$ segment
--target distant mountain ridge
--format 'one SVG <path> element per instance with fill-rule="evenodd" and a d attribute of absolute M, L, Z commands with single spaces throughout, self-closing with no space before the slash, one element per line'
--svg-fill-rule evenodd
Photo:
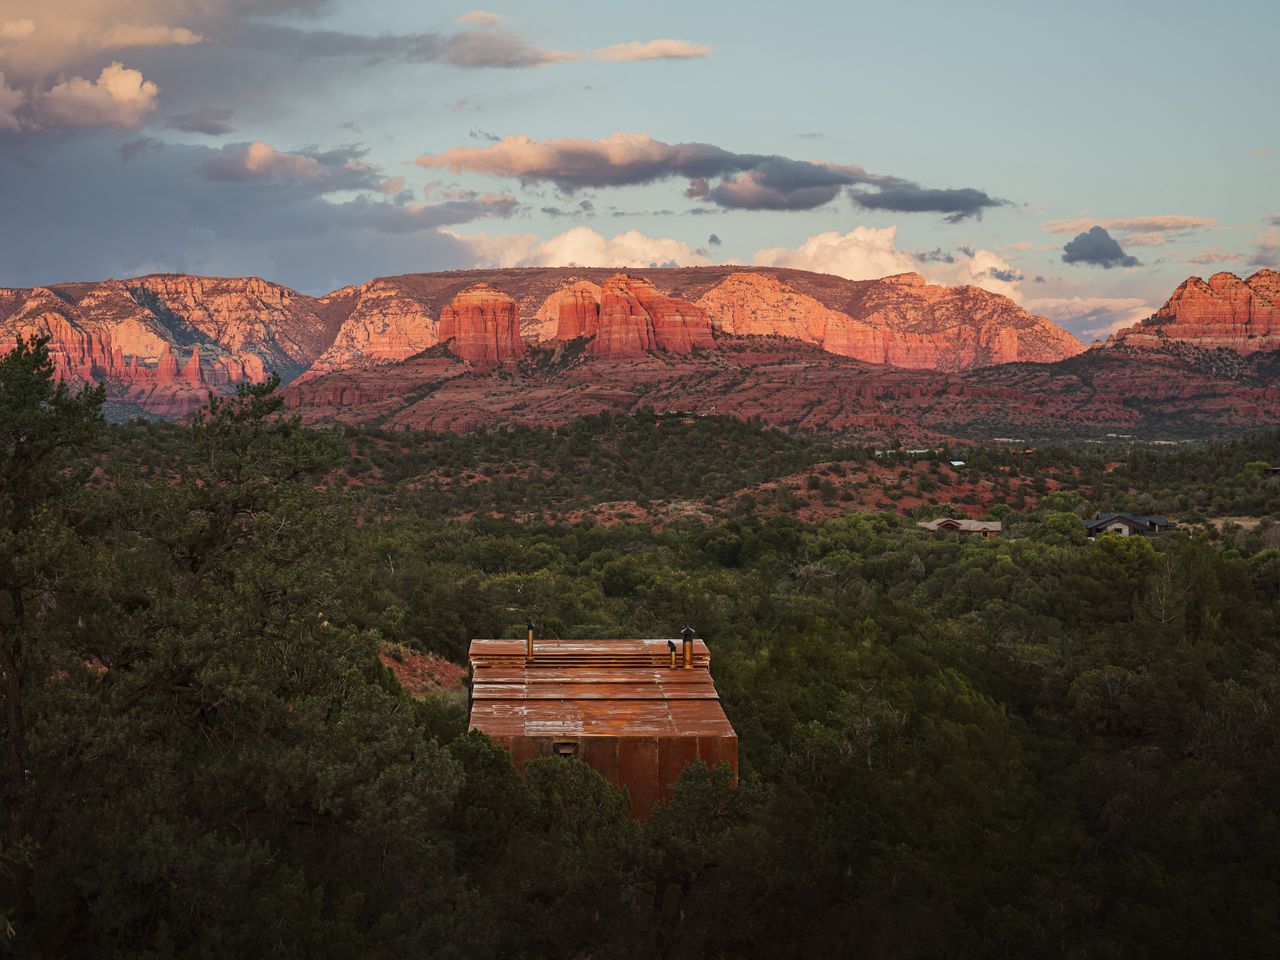
<path fill-rule="evenodd" d="M 1051 362 L 1080 352 L 1084 345 L 1045 318 L 1031 315 L 1006 298 L 975 287 L 941 288 L 911 274 L 867 282 L 787 269 L 712 267 L 618 271 L 605 268 L 543 268 L 463 271 L 383 277 L 314 298 L 262 279 L 163 275 L 0 291 L 0 349 L 8 349 L 19 335 L 48 334 L 59 375 L 72 382 L 105 381 L 119 406 L 159 416 L 181 416 L 203 403 L 208 391 L 229 392 L 236 383 L 277 371 L 286 383 L 351 369 L 399 363 L 446 340 L 479 372 L 518 359 L 527 344 L 553 343 L 587 336 L 593 355 L 614 356 L 714 348 L 725 339 L 743 335 L 785 336 L 841 356 L 911 368 L 957 370 L 1011 361 Z"/>

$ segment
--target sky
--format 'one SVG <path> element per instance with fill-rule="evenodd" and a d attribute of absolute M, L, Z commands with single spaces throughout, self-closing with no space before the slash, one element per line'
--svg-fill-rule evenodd
<path fill-rule="evenodd" d="M 167 272 L 262 276 L 314 295 L 381 275 L 486 266 L 637 266 L 730 263 L 789 266 L 865 279 L 913 270 L 940 284 L 971 283 L 1011 297 L 1089 340 L 1149 315 L 1186 276 L 1280 267 L 1280 110 L 1276 110 L 1275 37 L 1280 35 L 1280 2 L 1117 0 L 1063 4 L 792 0 L 784 5 L 696 0 L 514 0 L 482 6 L 403 0 L 0 0 L 0 285 L 21 286 Z"/>

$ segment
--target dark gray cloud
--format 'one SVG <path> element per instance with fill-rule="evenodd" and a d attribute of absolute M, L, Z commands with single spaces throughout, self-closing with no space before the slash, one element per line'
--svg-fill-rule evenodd
<path fill-rule="evenodd" d="M 931 251 L 918 252 L 913 255 L 917 261 L 924 263 L 934 262 L 952 264 L 956 262 L 955 255 L 943 250 L 939 247 Z"/>
<path fill-rule="evenodd" d="M 708 192 L 708 199 L 720 206 L 732 209 L 763 210 L 811 210 L 829 203 L 837 197 L 842 189 L 851 184 L 867 182 L 873 178 L 858 168 L 830 166 L 775 156 L 755 159 L 749 170 L 737 175 L 726 177 Z"/>
<path fill-rule="evenodd" d="M 129 162 L 149 152 L 156 152 L 163 151 L 166 145 L 162 142 L 151 137 L 143 136 L 136 139 L 120 143 L 119 150 L 122 162 Z"/>
<path fill-rule="evenodd" d="M 1110 269 L 1116 267 L 1131 267 L 1140 265 L 1139 261 L 1134 257 L 1125 253 L 1117 241 L 1103 227 L 1095 225 L 1065 244 L 1062 261 L 1071 264 L 1083 264 Z"/>
<path fill-rule="evenodd" d="M 722 242 L 718 234 L 713 233 L 709 235 L 707 242 L 709 246 L 716 247 L 720 246 Z"/>
<path fill-rule="evenodd" d="M 1021 272 L 1011 269 L 1004 269 L 993 267 L 985 272 L 987 276 L 994 280 L 1011 283 L 1021 282 L 1025 277 Z"/>
<path fill-rule="evenodd" d="M 470 139 L 488 142 L 498 142 L 501 138 L 495 134 L 476 128 L 472 128 L 469 132 L 468 136 Z"/>
<path fill-rule="evenodd" d="M 1267 218 L 1267 222 L 1273 225 L 1280 226 L 1280 214 L 1274 214 Z"/>
<path fill-rule="evenodd" d="M 391 58 L 420 63 L 441 63 L 464 69 L 496 68 L 503 69 L 531 68 L 577 59 L 575 54 L 542 48 L 513 33 L 491 29 L 470 29 L 447 33 L 434 31 L 421 33 L 368 35 L 329 30 L 307 29 L 254 21 L 237 23 L 223 39 L 229 44 L 301 60 L 352 58 L 371 65 Z"/>
<path fill-rule="evenodd" d="M 567 194 L 580 189 L 642 185 L 679 177 L 690 181 L 684 196 L 729 209 L 756 210 L 811 210 L 830 203 L 849 187 L 855 202 L 866 208 L 911 212 L 941 212 L 950 223 L 980 215 L 984 209 L 1007 204 L 975 188 L 937 190 L 901 178 L 871 174 L 856 165 L 811 162 L 777 155 L 738 153 L 707 143 L 664 143 L 644 134 L 617 134 L 601 140 L 564 138 L 536 141 L 526 136 L 513 136 L 482 146 L 455 147 L 438 154 L 422 155 L 417 162 L 424 167 L 515 178 L 527 186 L 548 182 Z"/>
<path fill-rule="evenodd" d="M 234 114 L 230 108 L 206 108 L 198 110 L 170 116 L 165 124 L 167 128 L 189 133 L 197 133 L 213 136 L 227 135 L 235 130 L 232 122 Z"/>
<path fill-rule="evenodd" d="M 992 197 L 985 192 L 974 188 L 947 189 L 927 188 L 910 181 L 897 180 L 878 185 L 874 191 L 850 190 L 850 196 L 854 203 L 865 209 L 912 213 L 921 212 L 933 212 L 947 214 L 943 219 L 949 223 L 958 223 L 972 217 L 980 218 L 984 210 L 1009 205 L 1009 201 Z"/>
<path fill-rule="evenodd" d="M 1033 280 L 1033 283 L 1038 284 L 1043 284 L 1047 283 L 1046 278 L 1042 275 L 1036 275 Z"/>

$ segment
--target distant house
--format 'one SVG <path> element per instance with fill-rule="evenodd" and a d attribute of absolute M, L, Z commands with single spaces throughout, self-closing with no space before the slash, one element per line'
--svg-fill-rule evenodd
<path fill-rule="evenodd" d="M 1104 533 L 1115 533 L 1125 536 L 1155 536 L 1169 531 L 1175 527 L 1167 518 L 1160 516 L 1146 516 L 1123 512 L 1099 512 L 1092 518 L 1085 521 L 1086 530 L 1089 537 L 1096 537 Z"/>
<path fill-rule="evenodd" d="M 993 539 L 999 536 L 1003 525 L 998 521 L 980 521 L 968 519 L 943 518 L 933 520 L 917 522 L 917 526 L 931 532 L 938 532 L 951 533 L 958 535 L 967 534 L 980 536 L 984 539 Z"/>

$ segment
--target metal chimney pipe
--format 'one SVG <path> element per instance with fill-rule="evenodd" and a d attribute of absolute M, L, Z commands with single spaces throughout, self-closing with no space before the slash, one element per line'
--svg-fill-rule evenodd
<path fill-rule="evenodd" d="M 531 619 L 527 619 L 526 624 L 528 631 L 527 636 L 526 655 L 525 660 L 526 664 L 532 664 L 534 661 L 534 632 L 535 626 Z"/>
<path fill-rule="evenodd" d="M 692 668 L 693 658 L 693 640 L 695 632 L 691 627 L 687 627 L 682 630 L 681 635 L 683 639 L 683 668 L 687 670 Z"/>
<path fill-rule="evenodd" d="M 677 648 L 675 642 L 668 639 L 667 644 L 669 649 L 670 659 L 670 669 L 676 669 L 677 663 Z"/>

